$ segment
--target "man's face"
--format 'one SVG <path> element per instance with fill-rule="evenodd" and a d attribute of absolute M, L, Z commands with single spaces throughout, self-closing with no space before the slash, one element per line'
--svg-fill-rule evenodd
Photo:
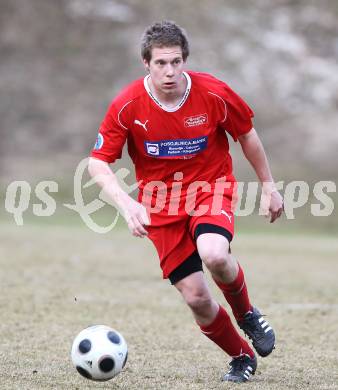
<path fill-rule="evenodd" d="M 183 68 L 185 63 L 182 57 L 182 51 L 180 46 L 175 46 L 171 47 L 162 47 L 160 48 L 156 47 L 152 49 L 152 57 L 149 63 L 144 60 L 145 67 L 149 70 L 152 83 L 157 93 L 162 94 L 175 96 L 178 93 L 180 93 L 184 84 Z"/>

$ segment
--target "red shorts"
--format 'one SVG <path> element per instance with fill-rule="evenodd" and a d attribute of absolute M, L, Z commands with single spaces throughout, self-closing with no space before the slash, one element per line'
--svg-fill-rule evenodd
<path fill-rule="evenodd" d="M 234 193 L 235 183 L 231 183 L 231 187 L 220 196 L 216 196 L 212 193 L 201 192 L 197 195 L 194 209 L 198 214 L 192 215 L 180 212 L 180 215 L 156 214 L 151 216 L 151 225 L 147 227 L 148 237 L 156 247 L 160 261 L 160 265 L 163 272 L 163 278 L 168 278 L 171 272 L 186 260 L 191 254 L 197 250 L 195 239 L 195 234 L 198 233 L 198 225 L 205 224 L 215 225 L 224 229 L 228 232 L 227 238 L 231 241 L 234 234 L 234 216 L 233 212 L 234 208 Z"/>

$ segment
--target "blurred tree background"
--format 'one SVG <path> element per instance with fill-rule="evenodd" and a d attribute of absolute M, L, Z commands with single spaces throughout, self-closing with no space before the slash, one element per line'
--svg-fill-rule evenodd
<path fill-rule="evenodd" d="M 245 99 L 256 113 L 255 126 L 266 148 L 276 180 L 337 181 L 338 119 L 338 0 L 207 0 L 164 1 L 146 0 L 0 0 L 0 182 L 2 190 L 13 180 L 26 180 L 34 182 L 44 179 L 56 180 L 71 186 L 74 171 L 79 161 L 87 156 L 95 140 L 98 127 L 111 100 L 121 87 L 144 74 L 139 52 L 140 37 L 145 27 L 156 20 L 169 19 L 174 20 L 187 30 L 191 46 L 191 55 L 188 60 L 188 69 L 210 72 L 225 81 Z M 237 145 L 233 145 L 237 176 L 242 180 L 254 178 Z M 131 166 L 125 154 L 118 166 Z"/>

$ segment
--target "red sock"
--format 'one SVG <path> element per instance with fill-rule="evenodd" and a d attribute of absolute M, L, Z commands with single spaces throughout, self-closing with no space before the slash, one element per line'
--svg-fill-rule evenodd
<path fill-rule="evenodd" d="M 249 346 L 247 342 L 241 337 L 233 325 L 229 316 L 223 307 L 219 305 L 219 310 L 217 316 L 210 325 L 205 326 L 199 325 L 202 332 L 205 335 L 216 344 L 229 355 L 232 357 L 237 357 L 244 354 L 248 354 L 250 357 L 254 357 L 254 352 Z"/>
<path fill-rule="evenodd" d="M 223 283 L 218 281 L 214 279 L 215 282 L 222 291 L 227 301 L 230 305 L 232 309 L 234 315 L 237 321 L 242 320 L 245 314 L 252 309 L 248 295 L 247 287 L 246 285 L 243 270 L 239 264 L 239 270 L 236 279 L 232 282 L 228 284 Z"/>

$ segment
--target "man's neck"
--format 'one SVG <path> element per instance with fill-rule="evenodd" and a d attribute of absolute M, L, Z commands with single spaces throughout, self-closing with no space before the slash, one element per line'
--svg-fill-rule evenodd
<path fill-rule="evenodd" d="M 186 90 L 187 86 L 187 80 L 183 73 L 182 75 L 182 82 L 179 87 L 175 92 L 166 94 L 162 93 L 155 88 L 152 82 L 151 77 L 149 77 L 147 81 L 151 92 L 162 104 L 169 108 L 173 108 L 177 106 L 181 101 L 182 100 Z"/>

